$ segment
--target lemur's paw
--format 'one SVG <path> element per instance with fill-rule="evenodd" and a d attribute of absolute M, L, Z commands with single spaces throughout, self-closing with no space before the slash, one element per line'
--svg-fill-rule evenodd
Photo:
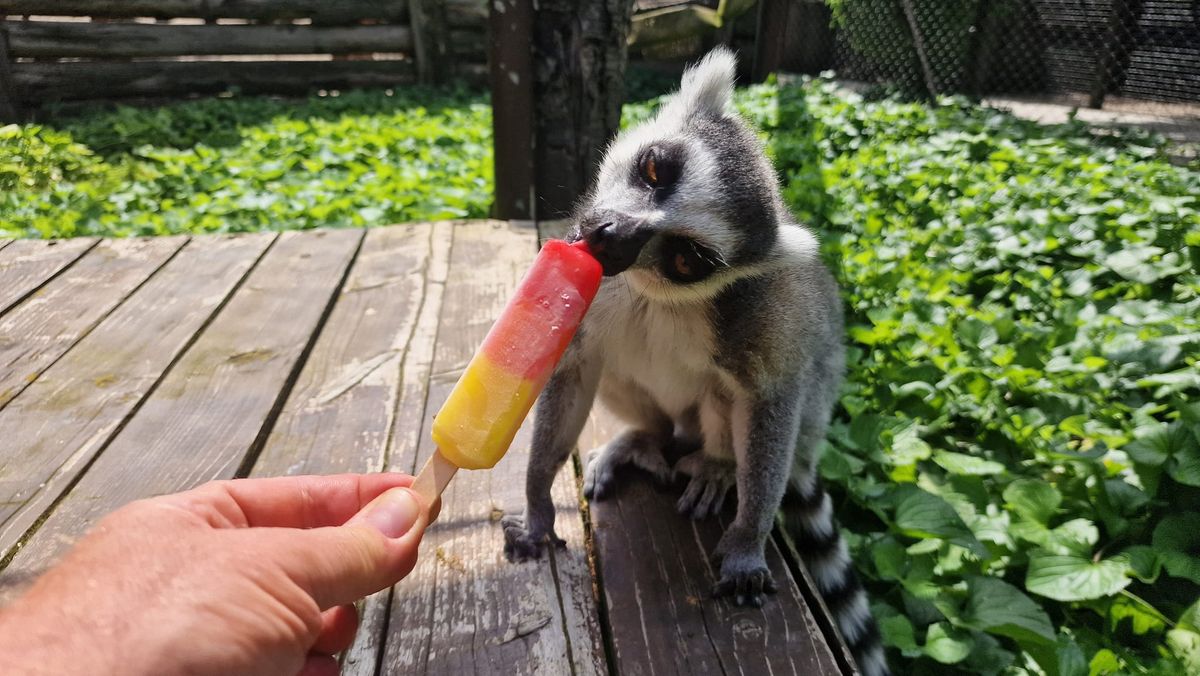
<path fill-rule="evenodd" d="M 735 467 L 734 463 L 706 457 L 701 451 L 695 451 L 676 462 L 676 470 L 691 477 L 687 487 L 677 503 L 679 513 L 697 520 L 714 516 L 720 513 L 730 490 L 735 484 Z"/>
<path fill-rule="evenodd" d="M 515 563 L 540 559 L 547 544 L 552 544 L 557 548 L 565 547 L 566 542 L 552 532 L 540 535 L 532 533 L 527 529 L 524 516 L 514 514 L 502 516 L 501 523 L 505 536 L 504 554 L 509 561 Z"/>
<path fill-rule="evenodd" d="M 588 453 L 583 485 L 585 497 L 589 500 L 601 500 L 611 494 L 615 485 L 615 472 L 617 464 L 611 454 L 607 452 L 607 447 L 600 447 Z"/>
<path fill-rule="evenodd" d="M 660 451 L 650 451 L 634 455 L 632 464 L 650 474 L 660 487 L 664 487 L 672 485 L 676 479 L 677 473 L 668 463 L 666 459 Z"/>
<path fill-rule="evenodd" d="M 773 577 L 763 561 L 736 559 L 727 557 L 721 567 L 721 579 L 713 586 L 712 593 L 714 597 L 731 597 L 734 603 L 739 606 L 762 607 L 765 594 L 774 594 L 777 590 Z"/>

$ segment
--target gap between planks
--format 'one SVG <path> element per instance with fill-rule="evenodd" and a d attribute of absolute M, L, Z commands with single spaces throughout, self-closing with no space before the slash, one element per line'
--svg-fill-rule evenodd
<path fill-rule="evenodd" d="M 66 240 L 9 240 L 7 245 L 0 247 L 0 317 L 15 307 L 44 285 L 68 268 L 100 241 L 95 238 L 78 238 Z"/>

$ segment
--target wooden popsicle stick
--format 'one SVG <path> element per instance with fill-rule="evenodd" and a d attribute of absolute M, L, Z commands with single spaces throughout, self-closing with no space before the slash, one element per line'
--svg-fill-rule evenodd
<path fill-rule="evenodd" d="M 431 506 L 438 500 L 448 484 L 459 468 L 445 458 L 439 450 L 435 450 L 416 477 L 411 488 L 425 499 L 426 503 Z"/>

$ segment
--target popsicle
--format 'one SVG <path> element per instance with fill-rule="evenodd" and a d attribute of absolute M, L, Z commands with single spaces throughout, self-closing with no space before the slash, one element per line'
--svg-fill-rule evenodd
<path fill-rule="evenodd" d="M 568 346 L 599 287 L 603 270 L 582 241 L 572 244 L 553 239 L 544 245 L 532 266 L 435 417 L 431 433 L 437 448 L 412 485 L 432 505 L 458 469 L 483 469 L 493 467 L 505 453 L 526 416 Z"/>

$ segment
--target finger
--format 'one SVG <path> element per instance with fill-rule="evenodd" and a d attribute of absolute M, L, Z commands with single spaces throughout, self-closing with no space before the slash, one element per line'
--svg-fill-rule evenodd
<path fill-rule="evenodd" d="M 328 655 L 314 654 L 310 654 L 307 658 L 298 676 L 337 676 L 340 672 L 340 666 L 336 659 Z"/>
<path fill-rule="evenodd" d="M 281 529 L 264 529 L 254 532 L 256 541 L 267 556 L 275 558 L 291 578 L 315 600 L 321 609 L 354 602 L 363 597 L 391 586 L 410 572 L 415 564 L 418 546 L 428 521 L 428 509 L 417 494 L 408 488 L 398 488 L 384 493 L 343 526 L 305 530 Z"/>
<path fill-rule="evenodd" d="M 333 655 L 348 649 L 353 643 L 359 622 L 358 612 L 354 605 L 347 604 L 333 607 L 325 611 L 322 615 L 322 625 L 319 635 L 310 650 L 315 653 Z"/>
<path fill-rule="evenodd" d="M 314 528 L 342 525 L 374 499 L 389 489 L 411 485 L 412 476 L 396 473 L 372 473 L 325 476 L 299 476 L 210 482 L 193 490 L 160 499 L 176 502 L 185 508 L 209 518 L 211 524 L 220 527 L 269 527 Z"/>

